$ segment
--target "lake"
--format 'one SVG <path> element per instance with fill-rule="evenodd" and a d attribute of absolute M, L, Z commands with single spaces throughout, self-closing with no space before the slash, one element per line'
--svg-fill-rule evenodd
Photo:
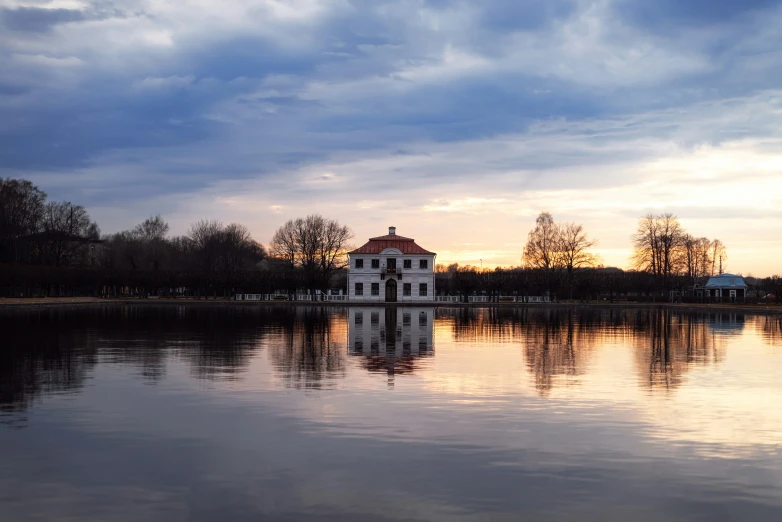
<path fill-rule="evenodd" d="M 0 520 L 191 521 L 517 521 L 782 520 L 782 317 L 728 313 L 697 313 L 648 308 L 398 308 L 171 305 L 107 306 L 0 310 Z"/>

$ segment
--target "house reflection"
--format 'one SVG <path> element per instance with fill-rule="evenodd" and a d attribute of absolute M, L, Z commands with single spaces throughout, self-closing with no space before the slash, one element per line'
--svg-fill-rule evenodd
<path fill-rule="evenodd" d="M 716 333 L 729 334 L 740 334 L 744 328 L 746 319 L 744 314 L 734 313 L 709 313 L 707 319 L 709 327 Z"/>
<path fill-rule="evenodd" d="M 360 358 L 361 365 L 372 373 L 387 373 L 389 387 L 393 387 L 395 375 L 410 374 L 418 369 L 422 359 L 434 355 L 433 333 L 434 311 L 433 307 L 401 307 L 391 306 L 386 308 L 376 307 L 351 307 L 348 311 L 348 353 L 352 356 Z"/>

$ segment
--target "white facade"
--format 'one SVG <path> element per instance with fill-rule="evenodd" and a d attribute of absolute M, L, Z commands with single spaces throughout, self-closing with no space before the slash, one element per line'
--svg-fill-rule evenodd
<path fill-rule="evenodd" d="M 394 227 L 390 227 L 388 235 L 371 239 L 364 246 L 349 253 L 348 286 L 348 301 L 367 302 L 433 302 L 435 294 L 435 282 L 434 271 L 436 254 L 425 250 L 416 244 L 413 239 L 397 236 Z"/>

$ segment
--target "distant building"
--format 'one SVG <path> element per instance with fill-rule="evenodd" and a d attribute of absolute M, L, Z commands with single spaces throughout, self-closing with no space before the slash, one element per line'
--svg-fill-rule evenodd
<path fill-rule="evenodd" d="M 747 286 L 742 277 L 737 275 L 727 273 L 710 277 L 708 281 L 703 288 L 706 297 L 714 301 L 731 302 L 737 302 L 744 301 L 747 290 Z"/>
<path fill-rule="evenodd" d="M 350 301 L 379 302 L 434 302 L 435 290 L 434 268 L 436 254 L 417 245 L 413 239 L 396 235 L 395 227 L 389 227 L 388 235 L 372 238 L 361 247 L 348 253 L 349 258 L 348 281 L 348 295 Z"/>

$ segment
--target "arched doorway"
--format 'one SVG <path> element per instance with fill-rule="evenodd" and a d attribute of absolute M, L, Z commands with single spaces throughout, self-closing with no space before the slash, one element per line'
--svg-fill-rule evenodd
<path fill-rule="evenodd" d="M 396 280 L 392 279 L 388 279 L 386 283 L 385 294 L 385 302 L 397 302 L 397 284 Z"/>

